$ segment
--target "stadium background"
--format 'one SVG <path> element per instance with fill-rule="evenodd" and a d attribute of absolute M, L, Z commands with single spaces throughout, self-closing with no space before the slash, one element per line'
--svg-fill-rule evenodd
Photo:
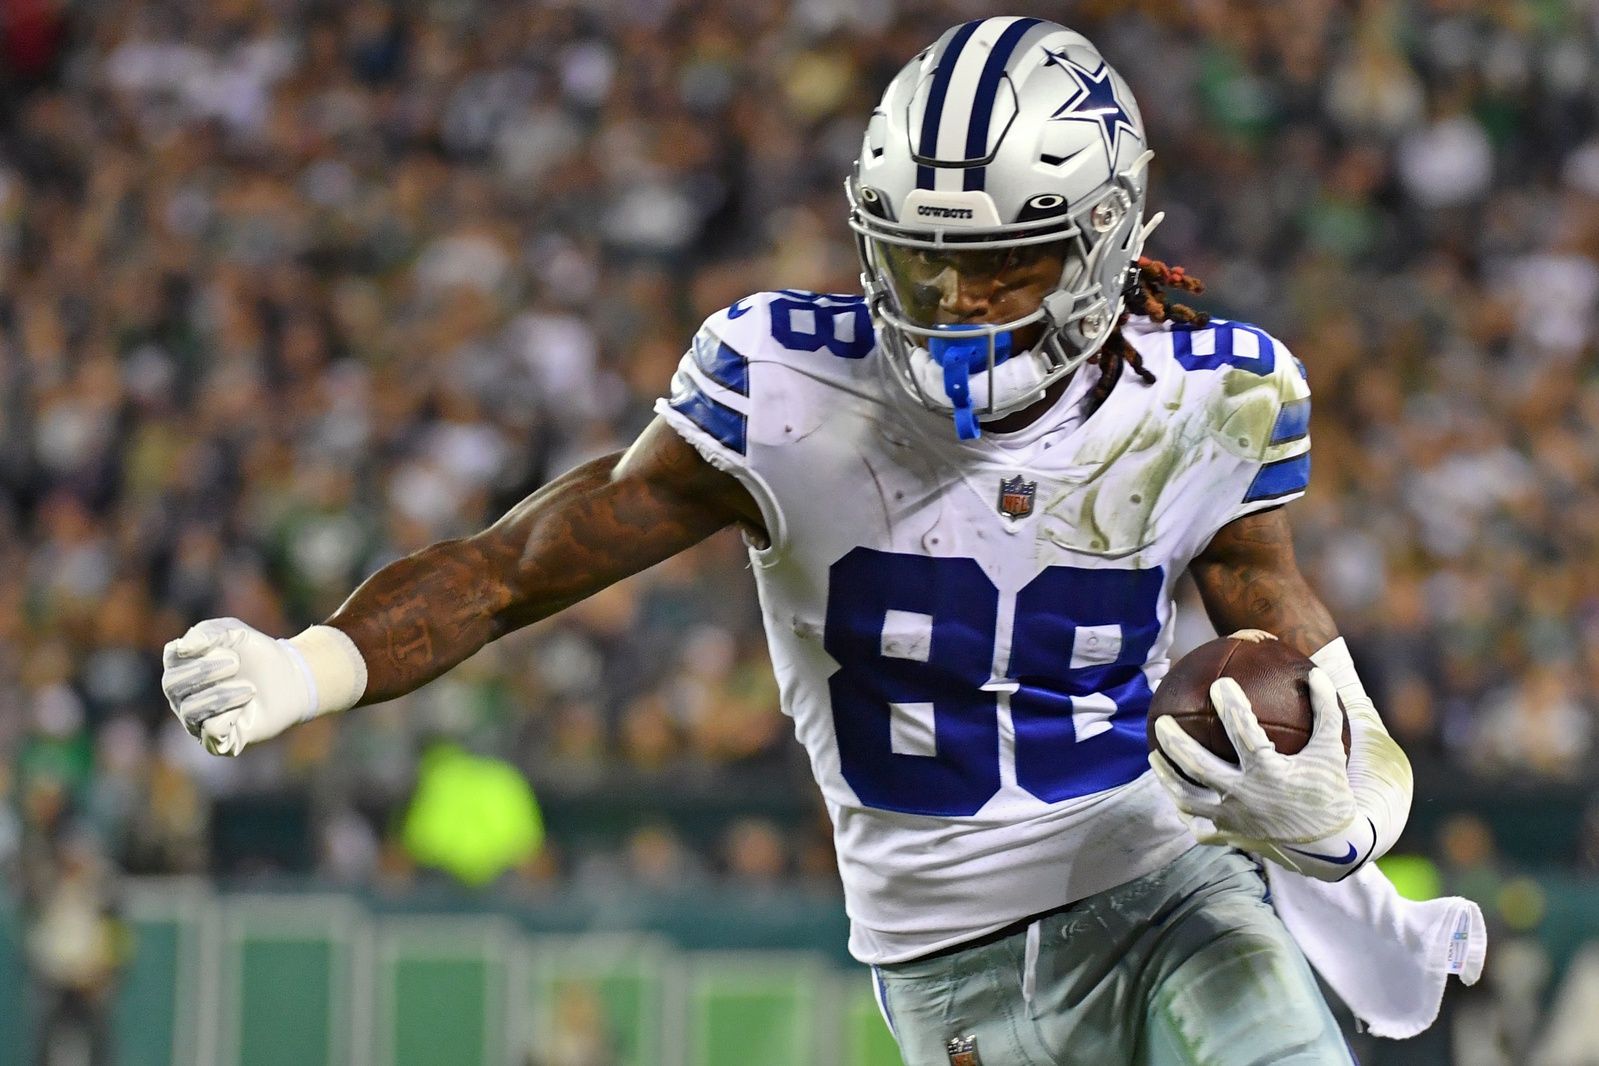
<path fill-rule="evenodd" d="M 410 699 L 309 725 L 236 761 L 208 759 L 172 718 L 157 687 L 160 646 L 198 618 L 230 614 L 277 635 L 325 617 L 364 574 L 433 540 L 465 533 L 575 461 L 621 446 L 641 427 L 700 317 L 761 287 L 854 288 L 840 186 L 872 102 L 895 68 L 952 22 L 993 12 L 986 4 L 889 0 L 596 0 L 584 3 L 0 0 L 0 797 L 0 1065 L 33 1063 L 30 1032 L 75 1064 L 103 1045 L 127 1064 L 505 1062 L 543 1066 L 887 1061 L 861 969 L 850 967 L 825 816 L 776 700 L 740 543 L 726 534 L 485 653 Z M 1575 0 L 1013 3 L 1087 31 L 1135 87 L 1156 152 L 1151 202 L 1168 213 L 1150 248 L 1210 283 L 1202 307 L 1266 325 L 1304 358 L 1315 391 L 1313 491 L 1292 509 L 1304 567 L 1332 605 L 1380 708 L 1416 763 L 1418 801 L 1395 873 L 1409 890 L 1467 894 L 1489 913 L 1495 941 L 1483 984 L 1453 991 L 1441 1024 L 1405 1046 L 1355 1041 L 1366 1063 L 1599 1063 L 1599 805 L 1594 798 L 1599 649 L 1599 124 L 1599 4 Z M 451 844 L 496 832 L 470 807 L 488 787 L 511 788 L 510 866 L 440 872 Z M 445 800 L 443 852 L 418 783 L 446 762 L 475 784 Z M 507 760 L 536 789 L 545 832 L 502 776 L 475 755 Z M 1201 612 L 1187 610 L 1183 646 L 1208 635 Z"/>

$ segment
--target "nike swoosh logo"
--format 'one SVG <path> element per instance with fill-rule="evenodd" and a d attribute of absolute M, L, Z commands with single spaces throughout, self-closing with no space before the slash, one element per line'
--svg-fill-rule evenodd
<path fill-rule="evenodd" d="M 1339 856 L 1328 855 L 1311 852 L 1285 845 L 1285 850 L 1314 859 L 1341 865 L 1345 865 L 1355 860 L 1357 856 L 1357 848 L 1353 843 L 1349 843 L 1347 855 Z"/>

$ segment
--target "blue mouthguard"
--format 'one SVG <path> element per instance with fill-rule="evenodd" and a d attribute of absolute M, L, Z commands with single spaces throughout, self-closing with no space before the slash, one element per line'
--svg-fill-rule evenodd
<path fill-rule="evenodd" d="M 945 392 L 954 405 L 953 416 L 958 438 L 962 440 L 977 439 L 981 431 L 972 404 L 969 382 L 971 373 L 987 371 L 989 363 L 989 346 L 988 337 L 969 337 L 955 338 L 928 338 L 928 349 L 932 358 L 943 370 Z M 1011 355 L 1011 332 L 1003 332 L 993 336 L 995 367 Z M 949 325 L 940 328 L 955 330 L 968 328 L 960 325 Z"/>

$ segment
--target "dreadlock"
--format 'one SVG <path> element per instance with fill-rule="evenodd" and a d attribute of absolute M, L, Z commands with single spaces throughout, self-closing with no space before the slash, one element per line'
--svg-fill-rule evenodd
<path fill-rule="evenodd" d="M 1100 375 L 1090 395 L 1090 413 L 1100 407 L 1110 394 L 1120 376 L 1124 360 L 1146 384 L 1153 384 L 1157 378 L 1144 365 L 1138 352 L 1123 336 L 1122 327 L 1131 315 L 1144 315 L 1157 322 L 1173 320 L 1196 326 L 1205 326 L 1210 316 L 1182 304 L 1173 303 L 1164 291 L 1169 288 L 1197 294 L 1203 292 L 1204 286 L 1199 279 L 1189 276 L 1181 266 L 1170 266 L 1157 260 L 1141 257 L 1136 262 L 1136 271 L 1124 294 L 1125 308 L 1116 327 L 1099 351 L 1088 360 L 1100 368 Z"/>

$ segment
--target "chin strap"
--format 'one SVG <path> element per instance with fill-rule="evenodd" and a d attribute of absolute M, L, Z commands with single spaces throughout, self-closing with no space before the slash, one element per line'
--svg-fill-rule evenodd
<path fill-rule="evenodd" d="M 972 373 L 988 370 L 992 345 L 994 367 L 1003 362 L 1011 355 L 1011 333 L 1006 332 L 980 337 L 942 338 L 938 337 L 928 338 L 929 355 L 943 370 L 944 389 L 953 405 L 953 416 L 958 439 L 969 440 L 980 437 L 980 428 L 972 403 L 969 380 Z M 943 328 L 959 330 L 967 327 L 952 325 Z"/>

